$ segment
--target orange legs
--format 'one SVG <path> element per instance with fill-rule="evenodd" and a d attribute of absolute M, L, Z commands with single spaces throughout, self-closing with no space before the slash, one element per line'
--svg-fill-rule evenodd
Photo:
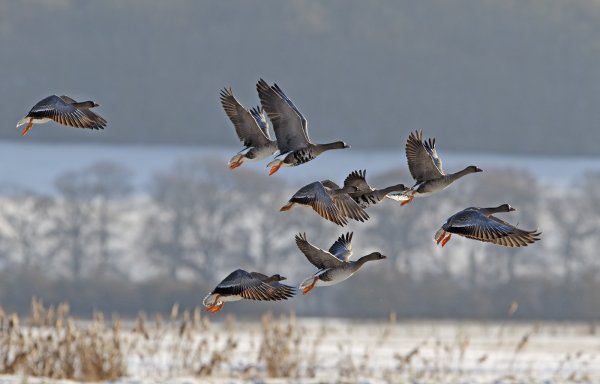
<path fill-rule="evenodd" d="M 27 133 L 31 128 L 33 124 L 33 118 L 30 118 L 28 123 L 24 129 L 22 130 L 21 135 L 22 136 L 26 135 Z"/>
<path fill-rule="evenodd" d="M 452 233 L 444 232 L 439 236 L 436 241 L 437 244 L 440 244 L 441 241 L 441 245 L 443 248 L 446 244 L 451 238 Z"/>
<path fill-rule="evenodd" d="M 229 164 L 229 169 L 233 170 L 242 165 L 243 161 L 239 160 L 234 162 L 233 162 Z"/>
<path fill-rule="evenodd" d="M 283 162 L 282 160 L 278 160 L 274 162 L 273 162 L 270 168 L 269 175 L 270 176 L 272 175 L 280 169 L 283 164 Z"/>
<path fill-rule="evenodd" d="M 208 312 L 215 313 L 219 311 L 223 308 L 224 304 L 224 302 L 222 302 L 219 304 L 216 303 L 219 301 L 214 301 L 216 302 L 212 304 L 207 306 L 206 309 Z"/>
<path fill-rule="evenodd" d="M 415 192 L 412 192 L 408 200 L 403 201 L 401 202 L 401 206 L 407 205 L 408 204 L 413 201 Z"/>
<path fill-rule="evenodd" d="M 293 207 L 294 203 L 292 202 L 288 202 L 287 204 L 280 208 L 280 211 L 287 211 L 291 209 Z"/>
<path fill-rule="evenodd" d="M 316 283 L 318 279 L 318 277 L 315 277 L 310 285 L 303 288 L 303 294 L 305 295 L 309 293 L 315 286 Z"/>
<path fill-rule="evenodd" d="M 236 155 L 230 160 L 229 165 L 229 169 L 233 170 L 234 169 L 235 169 L 243 164 L 243 155 Z"/>

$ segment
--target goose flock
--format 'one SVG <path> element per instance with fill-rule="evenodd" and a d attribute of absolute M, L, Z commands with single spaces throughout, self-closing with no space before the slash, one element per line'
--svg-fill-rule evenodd
<path fill-rule="evenodd" d="M 380 189 L 373 188 L 366 180 L 366 170 L 354 170 L 345 178 L 341 187 L 331 180 L 315 181 L 300 188 L 279 211 L 288 211 L 297 206 L 310 207 L 321 217 L 340 226 L 348 224 L 349 219 L 365 223 L 369 218 L 366 209 L 387 199 L 399 202 L 402 207 L 417 197 L 423 197 L 442 191 L 467 174 L 482 172 L 477 166 L 471 165 L 457 172 L 446 174 L 436 148 L 434 138 L 424 139 L 422 131 L 414 131 L 409 134 L 405 147 L 408 168 L 415 183 L 411 188 L 399 183 Z M 308 162 L 330 150 L 351 148 L 343 141 L 322 144 L 314 143 L 309 137 L 307 120 L 292 101 L 276 83 L 270 85 L 261 78 L 256 84 L 260 105 L 249 109 L 243 106 L 235 97 L 230 87 L 220 91 L 220 102 L 244 147 L 230 159 L 228 166 L 233 170 L 250 161 L 258 161 L 275 156 L 267 165 L 271 176 L 283 167 L 297 166 Z M 451 216 L 435 234 L 434 240 L 444 248 L 453 233 L 471 239 L 507 247 L 523 247 L 540 240 L 541 231 L 523 230 L 494 216 L 495 214 L 516 211 L 508 203 L 495 207 L 468 207 Z M 295 239 L 298 250 L 319 270 L 298 285 L 304 295 L 316 287 L 333 285 L 348 279 L 368 261 L 387 259 L 381 252 L 374 251 L 351 262 L 353 233 L 349 232 L 340 236 L 326 252 L 309 242 L 305 233 L 296 234 Z M 212 313 L 220 311 L 226 302 L 244 300 L 273 301 L 290 299 L 297 292 L 295 287 L 279 283 L 287 278 L 277 274 L 270 276 L 260 273 L 237 269 L 220 282 L 203 300 L 206 310 Z M 20 135 L 26 135 L 33 125 L 53 121 L 62 125 L 79 128 L 102 129 L 106 126 L 106 120 L 90 110 L 100 105 L 92 101 L 78 102 L 67 96 L 52 95 L 38 102 L 16 126 L 26 125 Z M 274 141 L 269 131 L 269 120 L 275 136 Z"/>

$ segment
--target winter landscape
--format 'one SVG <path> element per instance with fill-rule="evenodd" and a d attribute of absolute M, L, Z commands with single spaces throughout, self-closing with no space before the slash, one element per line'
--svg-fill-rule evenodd
<path fill-rule="evenodd" d="M 0 117 L 0 383 L 108 382 L 121 384 L 178 383 L 600 383 L 600 149 L 600 5 L 594 0 L 568 2 L 559 0 L 279 1 L 106 0 L 0 0 Z M 306 208 L 279 211 L 301 186 L 327 178 L 341 185 L 351 171 L 366 170 L 367 182 L 378 189 L 399 183 L 414 186 L 405 148 L 409 133 L 418 130 L 433 138 L 447 173 L 474 165 L 484 170 L 407 205 L 388 199 L 368 209 L 369 220 L 340 227 Z M 256 84 L 260 78 L 281 87 L 307 119 L 311 139 L 320 143 L 342 140 L 352 147 L 328 152 L 298 167 L 285 167 L 269 177 L 268 158 L 230 170 L 227 161 L 243 147 L 218 95 L 227 86 L 246 108 L 264 105 Z M 352 232 L 353 260 L 376 250 L 388 258 L 368 264 L 345 281 L 279 301 L 229 301 L 215 314 L 202 305 L 204 297 L 235 269 L 283 275 L 282 283 L 295 287 L 316 272 L 294 241 L 303 232 L 313 245 L 326 249 L 346 232 Z M 541 231 L 540 240 L 527 246 L 511 248 L 457 236 L 442 248 L 433 238 L 448 217 L 467 207 L 486 207 L 509 204 L 517 210 L 496 215 L 518 228 Z M 24 137 L 15 126 L 39 99 L 55 94 L 99 103 L 92 109 L 108 122 L 102 130 L 66 128 L 57 123 L 34 124 Z"/>

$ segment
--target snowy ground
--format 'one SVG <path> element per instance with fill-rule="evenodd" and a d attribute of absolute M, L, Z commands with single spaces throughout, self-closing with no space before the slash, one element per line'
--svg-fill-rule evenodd
<path fill-rule="evenodd" d="M 202 326 L 163 325 L 158 327 L 150 322 L 140 331 L 123 331 L 121 335 L 128 376 L 118 379 L 114 383 L 199 383 L 204 382 L 227 383 L 250 382 L 282 383 L 287 382 L 304 383 L 342 382 L 355 383 L 409 383 L 522 383 L 600 382 L 600 338 L 594 325 L 577 323 L 492 323 L 433 321 L 387 322 L 365 322 L 319 319 L 267 318 L 261 323 L 229 319 L 223 323 L 209 323 L 204 318 Z M 0 376 L 0 383 L 51 382 L 46 379 L 25 378 L 21 375 Z"/>

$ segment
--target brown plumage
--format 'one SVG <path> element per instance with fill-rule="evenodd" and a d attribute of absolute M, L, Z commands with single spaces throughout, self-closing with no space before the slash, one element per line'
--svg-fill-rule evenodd
<path fill-rule="evenodd" d="M 516 210 L 508 204 L 504 204 L 497 207 L 482 208 L 472 207 L 467 208 L 451 216 L 435 235 L 435 240 L 443 246 L 449 241 L 452 233 L 457 234 L 468 238 L 491 243 L 508 247 L 517 247 L 526 246 L 539 240 L 541 233 L 536 230 L 530 231 L 520 229 L 492 215 L 501 212 L 510 212 Z"/>
<path fill-rule="evenodd" d="M 95 129 L 104 129 L 107 123 L 105 119 L 90 110 L 91 109 L 100 105 L 92 101 L 78 102 L 71 98 L 65 95 L 61 96 L 52 95 L 36 103 L 26 116 L 18 122 L 17 127 L 27 124 L 20 135 L 25 135 L 34 124 L 40 124 L 52 120 L 60 124 L 71 127 Z"/>
<path fill-rule="evenodd" d="M 309 206 L 322 217 L 339 225 L 343 226 L 347 224 L 349 218 L 363 222 L 369 219 L 369 215 L 354 201 L 346 191 L 330 180 L 325 180 L 311 183 L 303 187 L 295 193 L 285 206 L 283 206 L 279 211 L 287 211 L 297 204 L 305 206 Z"/>

